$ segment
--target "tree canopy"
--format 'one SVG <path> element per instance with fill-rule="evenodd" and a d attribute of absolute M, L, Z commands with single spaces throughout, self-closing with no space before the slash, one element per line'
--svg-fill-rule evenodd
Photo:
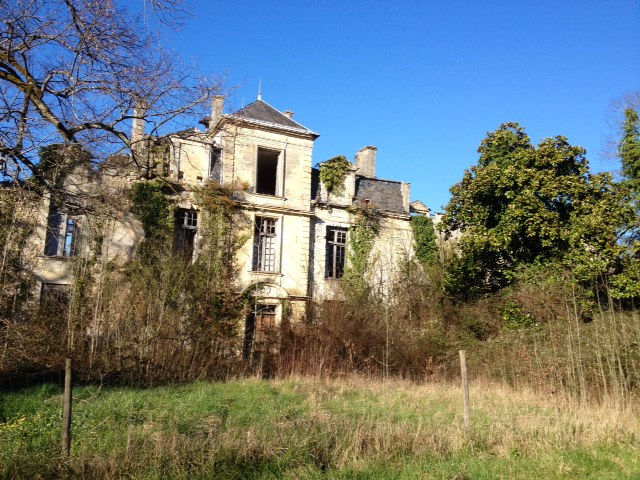
<path fill-rule="evenodd" d="M 640 121 L 638 113 L 634 108 L 626 108 L 624 112 L 625 118 L 623 125 L 623 134 L 619 148 L 619 153 L 622 164 L 622 173 L 627 180 L 633 183 L 636 190 L 640 190 Z"/>
<path fill-rule="evenodd" d="M 452 197 L 446 208 L 442 228 L 448 232 L 458 231 L 462 233 L 458 246 L 459 254 L 449 266 L 445 280 L 445 288 L 449 293 L 469 298 L 496 291 L 510 283 L 523 265 L 563 262 L 572 270 L 582 266 L 586 271 L 578 271 L 584 278 L 614 271 L 618 257 L 616 252 L 621 226 L 629 216 L 629 210 L 609 174 L 591 175 L 584 148 L 570 144 L 564 136 L 543 139 L 537 147 L 533 145 L 523 127 L 516 123 L 506 123 L 494 132 L 488 133 L 478 149 L 480 156 L 478 164 L 466 171 L 462 180 L 451 188 Z"/>

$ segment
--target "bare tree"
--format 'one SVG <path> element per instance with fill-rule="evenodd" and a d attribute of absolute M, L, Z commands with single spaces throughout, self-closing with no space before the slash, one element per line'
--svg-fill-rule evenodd
<path fill-rule="evenodd" d="M 134 121 L 139 125 L 146 123 L 152 136 L 182 126 L 185 119 L 204 114 L 212 96 L 221 92 L 222 77 L 199 78 L 176 60 L 176 55 L 162 47 L 157 39 L 161 29 L 171 27 L 161 19 L 172 19 L 180 6 L 180 0 L 144 0 L 144 13 L 160 20 L 154 28 L 142 16 L 136 17 L 115 0 L 0 0 L 0 168 L 0 173 L 5 181 L 18 181 L 31 178 L 47 189 L 54 188 L 37 156 L 43 146 L 54 144 L 79 145 L 95 165 L 115 153 L 130 153 L 131 161 L 142 168 L 142 160 L 134 144 L 142 140 L 140 136 L 131 138 L 128 134 Z M 140 172 L 149 176 L 149 168 Z M 145 108 L 134 109 L 137 103 Z"/>

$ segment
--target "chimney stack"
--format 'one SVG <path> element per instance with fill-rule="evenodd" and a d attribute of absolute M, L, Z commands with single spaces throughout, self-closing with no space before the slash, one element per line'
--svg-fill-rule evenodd
<path fill-rule="evenodd" d="M 365 146 L 356 153 L 355 160 L 355 164 L 358 169 L 357 173 L 362 176 L 374 178 L 376 177 L 376 157 L 377 147 L 373 146 Z"/>
<path fill-rule="evenodd" d="M 148 106 L 145 101 L 138 100 L 135 105 L 133 113 L 134 117 L 133 120 L 131 138 L 131 144 L 135 144 L 139 142 L 143 139 L 145 135 L 146 123 L 146 119 L 145 117 L 148 110 Z"/>
<path fill-rule="evenodd" d="M 293 119 L 295 112 L 288 110 L 287 110 L 282 113 L 288 118 L 291 119 Z"/>
<path fill-rule="evenodd" d="M 213 129 L 223 115 L 224 108 L 225 96 L 221 95 L 215 95 L 212 101 L 212 112 L 211 117 L 209 123 L 209 130 Z"/>

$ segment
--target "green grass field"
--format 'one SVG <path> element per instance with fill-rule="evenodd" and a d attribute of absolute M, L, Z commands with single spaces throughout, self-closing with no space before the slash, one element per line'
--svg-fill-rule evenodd
<path fill-rule="evenodd" d="M 272 381 L 246 380 L 146 389 L 83 387 L 74 389 L 73 441 L 71 458 L 60 458 L 61 389 L 48 385 L 0 395 L 0 475 L 4 478 L 253 478 L 406 478 L 471 479 L 640 478 L 640 418 L 636 411 L 606 401 L 600 406 L 582 407 L 570 401 L 543 397 L 493 384 L 472 385 L 472 430 L 465 433 L 462 424 L 462 395 L 457 385 L 439 384 L 418 385 L 399 381 L 379 382 L 361 378 L 318 380 L 304 378 Z"/>

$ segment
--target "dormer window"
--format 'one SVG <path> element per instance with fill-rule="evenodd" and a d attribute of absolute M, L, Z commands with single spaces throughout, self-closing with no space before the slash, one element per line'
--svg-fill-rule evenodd
<path fill-rule="evenodd" d="M 277 183 L 278 163 L 280 152 L 258 147 L 256 181 L 256 193 L 267 195 L 277 195 Z"/>

